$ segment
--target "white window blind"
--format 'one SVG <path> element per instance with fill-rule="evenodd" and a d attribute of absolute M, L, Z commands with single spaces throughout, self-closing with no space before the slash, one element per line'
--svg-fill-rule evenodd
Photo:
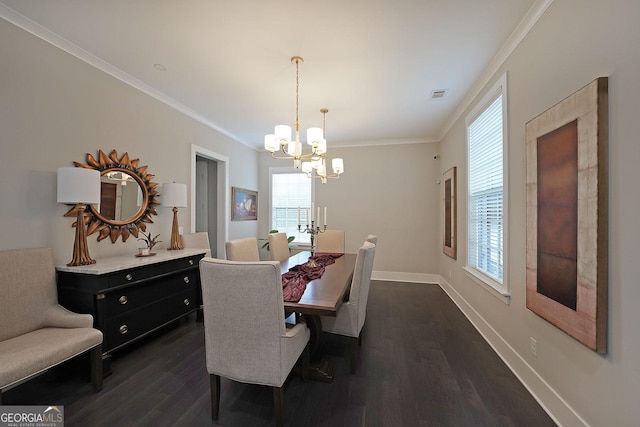
<path fill-rule="evenodd" d="M 287 236 L 295 236 L 293 243 L 310 243 L 310 238 L 308 234 L 304 233 L 299 233 L 297 228 L 298 222 L 298 209 L 300 206 L 300 220 L 303 226 L 309 222 L 306 217 L 307 209 L 311 207 L 311 200 L 312 180 L 307 177 L 304 173 L 294 172 L 296 173 L 272 173 L 271 178 L 271 229 L 276 229 L 280 232 L 286 232 Z"/>
<path fill-rule="evenodd" d="M 503 284 L 504 246 L 503 142 L 503 95 L 499 94 L 468 126 L 467 132 L 468 138 L 469 180 L 468 228 L 468 265 L 493 279 L 500 284 Z"/>

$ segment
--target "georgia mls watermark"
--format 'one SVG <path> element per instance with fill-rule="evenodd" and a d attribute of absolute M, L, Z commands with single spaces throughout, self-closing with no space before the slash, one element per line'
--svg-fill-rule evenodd
<path fill-rule="evenodd" d="M 0 406 L 0 427 L 64 427 L 64 406 L 51 406 L 41 405 L 37 406 L 31 405 L 27 406 L 11 405 Z"/>

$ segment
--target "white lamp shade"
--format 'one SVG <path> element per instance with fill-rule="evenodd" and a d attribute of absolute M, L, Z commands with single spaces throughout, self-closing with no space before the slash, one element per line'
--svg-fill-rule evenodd
<path fill-rule="evenodd" d="M 326 139 L 322 138 L 318 140 L 317 145 L 316 153 L 319 155 L 325 154 L 327 151 L 327 146 Z"/>
<path fill-rule="evenodd" d="M 309 173 L 312 171 L 312 167 L 311 162 L 307 162 L 309 161 L 305 162 L 302 162 L 302 171 L 305 173 Z"/>
<path fill-rule="evenodd" d="M 182 208 L 187 207 L 187 188 L 186 184 L 176 183 L 164 183 L 162 190 L 162 205 L 166 207 L 175 207 Z"/>
<path fill-rule="evenodd" d="M 310 145 L 317 144 L 323 137 L 323 132 L 322 128 L 313 127 L 307 129 L 307 144 Z"/>
<path fill-rule="evenodd" d="M 342 158 L 336 158 L 332 159 L 332 168 L 334 172 L 339 174 L 344 173 L 344 163 Z"/>
<path fill-rule="evenodd" d="M 95 169 L 91 169 L 76 167 L 63 167 L 58 169 L 57 180 L 57 203 L 75 204 L 78 203 L 89 204 L 100 203 L 101 186 L 100 179 L 100 172 Z"/>
<path fill-rule="evenodd" d="M 287 152 L 290 155 L 296 156 L 297 144 L 295 140 L 290 140 L 288 143 Z"/>
<path fill-rule="evenodd" d="M 292 133 L 291 127 L 287 125 L 277 125 L 274 130 L 275 138 L 278 142 L 283 140 L 289 142 L 287 141 L 291 141 L 291 137 Z"/>
<path fill-rule="evenodd" d="M 275 134 L 269 134 L 264 136 L 264 146 L 266 150 L 272 152 L 276 151 L 279 147 L 279 145 L 275 138 Z"/>

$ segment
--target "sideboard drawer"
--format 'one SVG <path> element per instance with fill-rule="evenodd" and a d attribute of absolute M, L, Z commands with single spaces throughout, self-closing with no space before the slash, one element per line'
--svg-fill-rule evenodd
<path fill-rule="evenodd" d="M 107 279 L 107 287 L 115 287 L 152 279 L 155 277 L 174 272 L 178 270 L 193 268 L 198 267 L 198 263 L 202 256 L 186 257 L 162 263 L 155 264 L 147 266 L 129 269 L 110 274 Z"/>
<path fill-rule="evenodd" d="M 165 324 L 179 317 L 195 311 L 198 307 L 196 293 L 192 291 L 186 291 L 169 297 L 140 308 L 112 318 L 107 320 L 103 330 L 104 333 L 103 352 L 111 351 L 118 347 L 144 335 Z"/>
<path fill-rule="evenodd" d="M 165 276 L 160 279 L 137 286 L 122 287 L 116 291 L 107 293 L 102 303 L 104 308 L 104 314 L 107 319 L 130 311 L 136 310 L 155 301 L 159 297 L 164 297 L 185 291 L 194 292 L 199 284 L 198 272 L 193 270 L 187 270 L 174 275 Z"/>

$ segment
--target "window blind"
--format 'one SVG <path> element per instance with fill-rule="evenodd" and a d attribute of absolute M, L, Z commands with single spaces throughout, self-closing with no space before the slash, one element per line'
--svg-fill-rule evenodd
<path fill-rule="evenodd" d="M 469 206 L 468 265 L 488 275 L 500 283 L 503 281 L 503 245 L 504 235 L 503 212 L 503 126 L 502 95 L 499 95 L 468 127 L 469 171 Z"/>
<path fill-rule="evenodd" d="M 276 229 L 280 232 L 286 232 L 287 236 L 295 236 L 294 243 L 310 243 L 310 238 L 308 234 L 304 233 L 299 233 L 297 228 L 298 222 L 298 207 L 300 207 L 300 221 L 303 226 L 308 223 L 306 215 L 307 209 L 311 207 L 311 180 L 303 173 L 272 173 L 271 203 L 271 228 Z"/>

